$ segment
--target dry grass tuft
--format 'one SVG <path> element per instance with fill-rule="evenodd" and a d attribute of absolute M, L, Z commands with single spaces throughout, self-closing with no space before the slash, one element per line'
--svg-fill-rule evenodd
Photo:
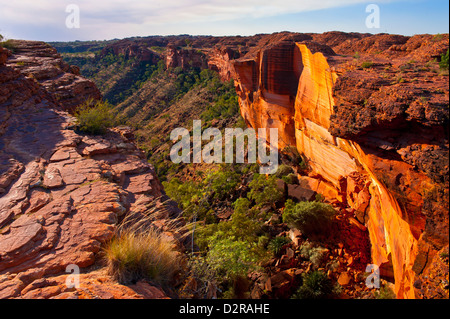
<path fill-rule="evenodd" d="M 128 229 L 123 231 L 112 239 L 106 248 L 105 253 L 108 264 L 108 271 L 115 279 L 122 283 L 126 283 L 135 282 L 143 278 L 159 282 L 163 282 L 170 281 L 179 269 L 179 253 L 173 249 L 173 243 L 153 229 L 149 229 L 143 232 L 135 233 Z"/>
<path fill-rule="evenodd" d="M 180 268 L 182 255 L 176 248 L 174 241 L 164 234 L 151 223 L 156 219 L 164 208 L 158 207 L 153 207 L 144 214 L 140 213 L 136 214 L 129 214 L 121 223 L 117 228 L 114 236 L 107 244 L 104 250 L 104 255 L 107 265 L 108 273 L 114 277 L 117 281 L 124 284 L 136 282 L 141 279 L 145 279 L 156 282 L 161 284 L 170 283 L 181 269 Z M 175 220 L 167 223 L 172 232 L 183 233 L 186 226 L 181 225 Z"/>

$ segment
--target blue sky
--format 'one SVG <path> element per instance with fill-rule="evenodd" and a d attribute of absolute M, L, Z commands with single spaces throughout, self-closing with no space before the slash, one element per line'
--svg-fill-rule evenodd
<path fill-rule="evenodd" d="M 381 0 L 377 1 L 353 0 L 212 0 L 101 0 L 0 0 L 0 33 L 9 38 L 50 41 L 99 40 L 137 36 L 182 34 L 205 35 L 251 35 L 259 33 L 270 33 L 282 31 L 303 32 L 323 32 L 336 30 L 349 32 L 390 33 L 409 35 L 427 33 L 449 33 L 449 2 L 445 0 Z M 368 15 L 365 7 L 370 4 L 377 4 L 380 9 L 380 28 L 367 28 L 365 22 Z M 67 28 L 66 20 L 70 13 L 65 12 L 68 4 L 76 4 L 80 10 L 80 28 Z"/>

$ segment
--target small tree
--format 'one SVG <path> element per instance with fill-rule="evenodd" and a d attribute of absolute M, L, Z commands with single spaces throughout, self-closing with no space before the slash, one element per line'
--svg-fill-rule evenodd
<path fill-rule="evenodd" d="M 270 205 L 274 206 L 276 202 L 277 202 L 283 199 L 283 192 L 277 187 L 276 182 L 276 176 L 272 175 L 268 177 L 264 176 L 266 175 L 255 174 L 253 180 L 249 183 L 250 191 L 248 194 L 248 198 L 255 201 L 256 205 L 262 206 L 271 204 Z"/>
<path fill-rule="evenodd" d="M 290 227 L 299 229 L 301 231 L 306 235 L 312 237 L 318 237 L 327 236 L 330 232 L 333 219 L 335 212 L 334 208 L 328 204 L 320 202 L 301 202 L 296 204 L 291 200 L 286 201 L 286 202 L 283 214 L 283 221 L 287 223 Z"/>

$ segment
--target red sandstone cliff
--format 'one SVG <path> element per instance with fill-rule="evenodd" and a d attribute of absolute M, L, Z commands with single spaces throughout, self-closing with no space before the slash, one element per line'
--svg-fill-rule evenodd
<path fill-rule="evenodd" d="M 291 34 L 277 34 L 270 40 L 264 39 L 244 57 L 233 61 L 236 89 L 240 99 L 241 113 L 248 124 L 255 128 L 279 128 L 280 150 L 287 146 L 294 147 L 306 158 L 311 169 L 335 189 L 330 194 L 355 209 L 355 216 L 367 226 L 372 246 L 372 260 L 386 273 L 392 268 L 395 279 L 395 292 L 399 298 L 427 297 L 428 287 L 427 277 L 423 276 L 437 252 L 448 245 L 448 104 L 449 100 L 448 75 L 441 76 L 431 68 L 433 61 L 448 49 L 448 35 L 437 37 L 422 35 L 411 37 L 384 35 L 362 35 L 333 32 L 321 35 L 304 35 L 304 40 L 293 40 Z"/>

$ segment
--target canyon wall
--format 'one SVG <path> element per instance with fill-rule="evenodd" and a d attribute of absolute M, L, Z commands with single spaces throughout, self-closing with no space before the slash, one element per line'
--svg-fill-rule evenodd
<path fill-rule="evenodd" d="M 280 148 L 295 147 L 304 156 L 315 175 L 332 185 L 337 199 L 354 209 L 355 217 L 368 228 L 371 241 L 373 263 L 380 267 L 383 276 L 395 281 L 395 292 L 399 298 L 423 297 L 422 274 L 438 251 L 448 244 L 448 136 L 448 78 L 426 69 L 424 65 L 446 51 L 448 47 L 448 36 L 435 42 L 431 37 L 412 38 L 383 35 L 373 37 L 337 34 L 316 36 L 314 40 L 296 42 L 286 39 L 262 46 L 250 54 L 234 61 L 236 91 L 239 96 L 242 116 L 249 126 L 256 128 L 279 128 Z M 356 58 L 345 54 L 353 50 L 360 50 Z M 374 46 L 380 52 L 376 55 L 370 53 Z"/>

